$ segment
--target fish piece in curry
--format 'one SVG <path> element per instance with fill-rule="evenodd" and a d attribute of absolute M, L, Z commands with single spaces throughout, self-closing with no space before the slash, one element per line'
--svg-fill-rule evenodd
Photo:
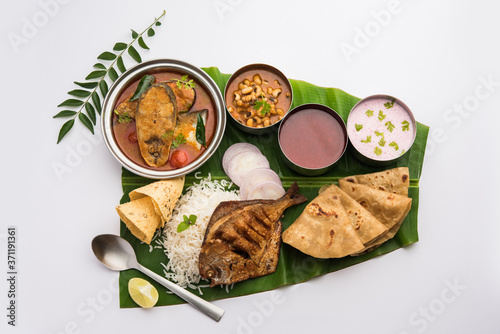
<path fill-rule="evenodd" d="M 153 85 L 144 92 L 139 100 L 135 117 L 138 143 L 141 154 L 144 159 L 149 166 L 156 167 L 162 166 L 168 161 L 170 150 L 174 136 L 177 118 L 177 109 L 176 98 L 171 88 L 167 85 L 163 83 L 159 83 Z"/>

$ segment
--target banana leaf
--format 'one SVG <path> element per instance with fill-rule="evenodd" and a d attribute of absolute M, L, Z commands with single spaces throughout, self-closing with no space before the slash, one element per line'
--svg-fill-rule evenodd
<path fill-rule="evenodd" d="M 411 150 L 394 164 L 386 167 L 371 167 L 357 160 L 348 150 L 335 167 L 325 174 L 317 177 L 308 177 L 297 174 L 288 168 L 279 157 L 279 149 L 275 132 L 262 136 L 253 136 L 241 132 L 228 120 L 223 140 L 217 151 L 197 172 L 206 177 L 210 173 L 213 179 L 228 179 L 223 170 L 221 162 L 223 154 L 230 145 L 239 142 L 249 142 L 260 148 L 270 161 L 271 168 L 279 174 L 286 189 L 296 180 L 301 192 L 310 200 L 317 196 L 319 188 L 326 184 L 337 183 L 338 179 L 350 175 L 368 173 L 406 165 L 410 171 L 410 182 L 409 195 L 412 199 L 412 208 L 395 237 L 373 251 L 361 256 L 336 259 L 316 259 L 301 252 L 286 244 L 282 244 L 278 267 L 275 273 L 265 276 L 248 280 L 234 284 L 231 289 L 218 287 L 202 289 L 203 293 L 202 298 L 209 300 L 241 296 L 271 290 L 283 285 L 300 283 L 317 276 L 336 271 L 360 263 L 418 241 L 417 223 L 419 199 L 419 181 L 422 171 L 424 155 L 429 128 L 417 122 L 417 135 Z M 303 81 L 290 80 L 293 91 L 293 107 L 306 103 L 319 103 L 330 107 L 339 113 L 345 122 L 351 109 L 360 99 L 339 89 L 319 87 Z M 139 262 L 155 272 L 163 276 L 162 263 L 166 264 L 168 260 L 162 249 L 154 249 L 150 252 L 149 245 L 143 244 L 131 234 L 121 221 L 120 234 L 130 242 L 136 251 Z M 129 279 L 133 277 L 148 278 L 134 269 L 120 273 L 119 283 L 120 289 L 120 308 L 138 307 L 129 296 L 127 286 Z M 120 203 L 129 202 L 128 193 L 134 189 L 154 181 L 133 174 L 123 168 L 122 173 L 122 185 L 124 194 Z M 160 294 L 157 306 L 171 305 L 185 302 L 167 291 L 164 287 L 149 279 L 156 287 Z M 290 226 L 303 210 L 307 203 L 303 203 L 286 210 L 282 220 L 284 229 Z M 203 68 L 214 80 L 222 92 L 230 75 L 221 73 L 216 67 Z M 194 173 L 186 176 L 186 187 L 195 182 Z M 198 290 L 191 290 L 195 294 L 199 294 Z M 209 282 L 202 281 L 205 286 Z"/>

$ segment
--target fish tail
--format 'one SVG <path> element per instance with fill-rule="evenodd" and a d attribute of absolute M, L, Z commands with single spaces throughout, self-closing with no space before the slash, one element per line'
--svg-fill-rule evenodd
<path fill-rule="evenodd" d="M 294 205 L 302 203 L 308 200 L 307 199 L 307 198 L 299 192 L 299 187 L 297 183 L 298 182 L 294 182 L 283 197 L 284 198 L 291 199 L 292 201 L 292 205 Z"/>

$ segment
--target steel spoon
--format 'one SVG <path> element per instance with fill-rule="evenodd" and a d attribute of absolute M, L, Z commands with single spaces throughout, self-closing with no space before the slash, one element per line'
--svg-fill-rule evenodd
<path fill-rule="evenodd" d="M 106 266 L 113 270 L 121 271 L 131 269 L 136 269 L 150 277 L 199 310 L 215 320 L 219 322 L 225 311 L 214 305 L 171 282 L 138 263 L 133 247 L 124 239 L 116 235 L 108 234 L 103 234 L 95 237 L 92 241 L 92 249 L 97 258 Z"/>

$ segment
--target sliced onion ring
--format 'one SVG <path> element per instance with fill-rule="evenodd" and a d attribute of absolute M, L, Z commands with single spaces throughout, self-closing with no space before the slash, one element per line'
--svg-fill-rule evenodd
<path fill-rule="evenodd" d="M 259 168 L 269 168 L 269 162 L 266 157 L 259 152 L 259 153 L 252 151 L 245 151 L 234 155 L 227 165 L 227 170 L 224 170 L 228 176 L 236 185 L 240 186 L 244 178 L 248 173 L 254 169 Z"/>
<path fill-rule="evenodd" d="M 283 188 L 282 184 L 272 181 L 267 181 L 258 184 L 248 191 L 247 200 L 256 199 L 266 199 L 275 200 L 281 198 L 285 194 L 285 190 Z"/>
<path fill-rule="evenodd" d="M 261 154 L 260 150 L 254 145 L 247 143 L 238 143 L 231 145 L 225 152 L 223 156 L 222 163 L 223 168 L 227 175 L 227 168 L 230 160 L 236 155 L 242 152 L 252 151 Z"/>
<path fill-rule="evenodd" d="M 281 185 L 281 180 L 276 172 L 269 168 L 256 168 L 249 172 L 244 178 L 241 184 L 240 189 L 240 197 L 244 200 L 246 200 L 248 195 L 249 191 L 256 186 L 261 183 L 269 181 L 273 181 Z"/>

